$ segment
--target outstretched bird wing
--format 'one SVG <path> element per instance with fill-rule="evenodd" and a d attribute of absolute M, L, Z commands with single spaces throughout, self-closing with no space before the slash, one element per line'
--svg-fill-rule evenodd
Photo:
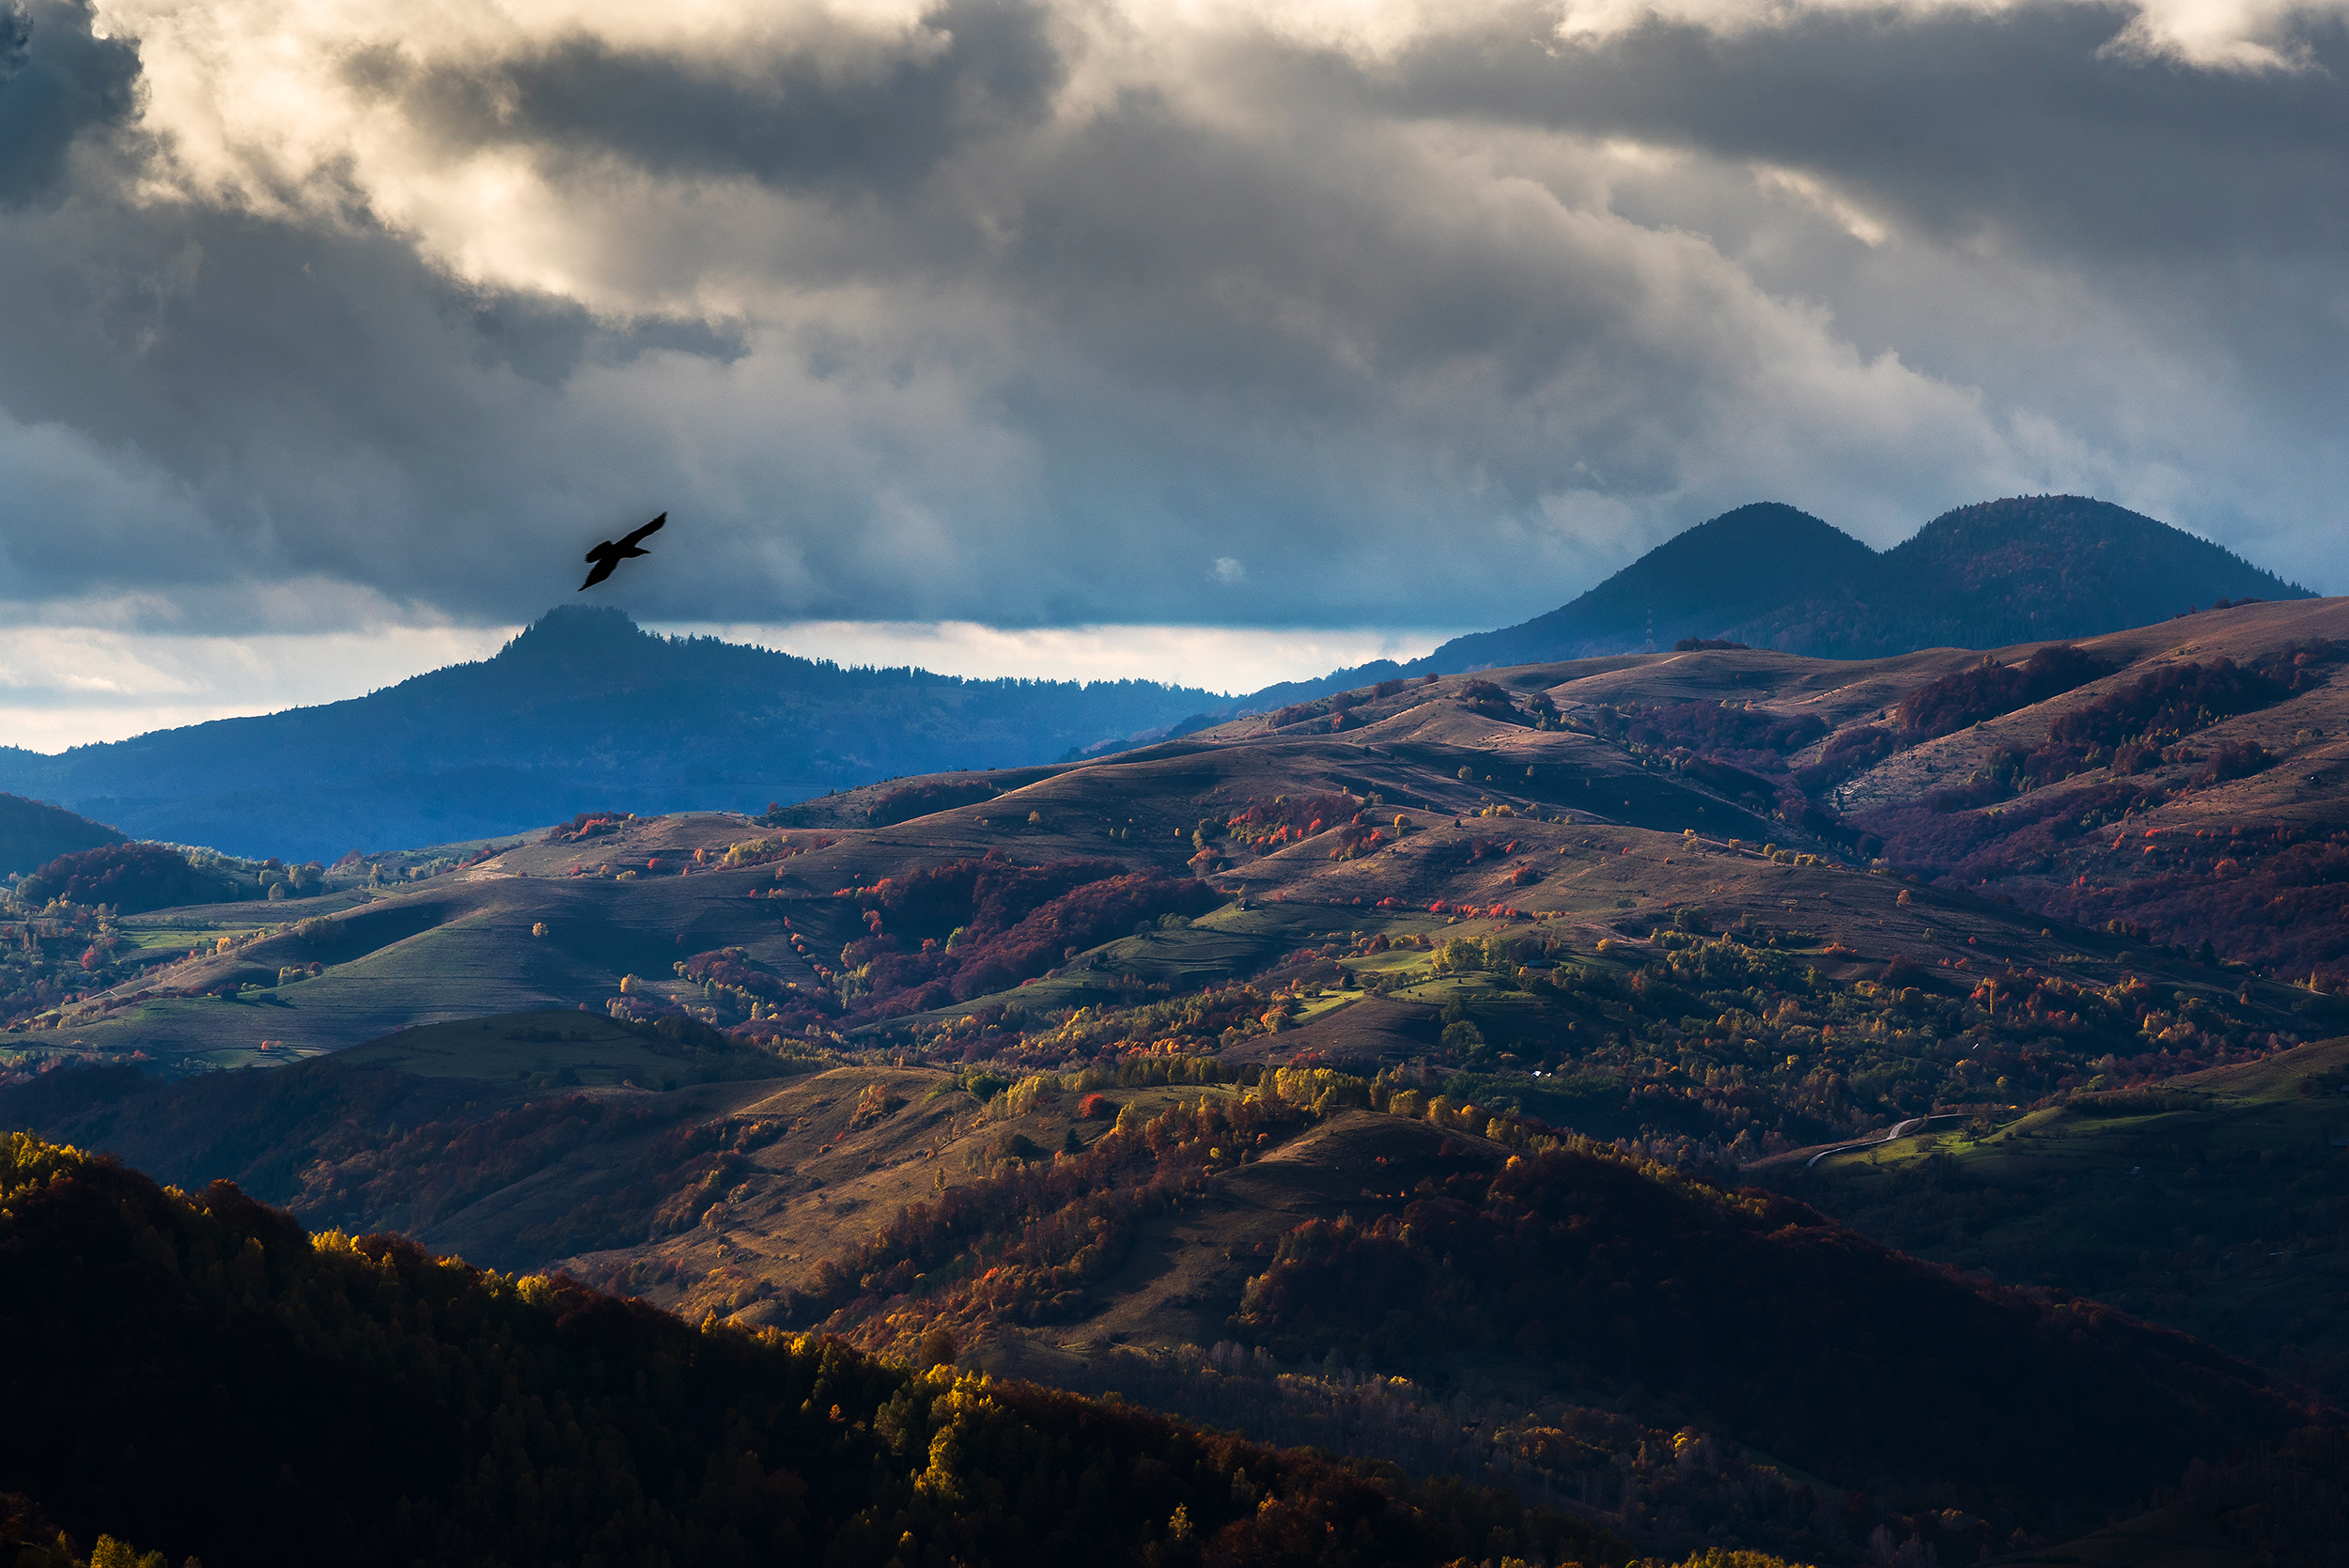
<path fill-rule="evenodd" d="M 631 549 L 650 535 L 659 531 L 666 524 L 666 515 L 665 510 L 649 522 L 628 535 L 621 542 L 621 549 Z"/>
<path fill-rule="evenodd" d="M 592 553 L 586 558 L 596 564 L 579 591 L 583 591 L 602 582 L 612 575 L 616 564 L 616 555 Z M 610 550 L 608 544 L 599 550 Z"/>

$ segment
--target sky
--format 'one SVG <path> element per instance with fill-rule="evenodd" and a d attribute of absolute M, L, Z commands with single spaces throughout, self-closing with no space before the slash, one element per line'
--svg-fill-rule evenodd
<path fill-rule="evenodd" d="M 587 0 L 0 0 L 0 741 L 48 749 L 197 719 L 349 696 L 496 645 L 577 589 L 584 549 L 665 510 L 671 524 L 597 597 L 666 629 L 718 629 L 797 652 L 963 673 L 1163 677 L 1237 691 L 1521 620 L 1563 602 L 1678 531 L 1750 500 L 1788 501 L 1881 548 L 1951 507 L 2016 493 L 2091 493 L 2178 524 L 2323 592 L 2349 591 L 2349 0 L 1549 0 L 1546 3 L 1146 0 L 591 3 Z"/>

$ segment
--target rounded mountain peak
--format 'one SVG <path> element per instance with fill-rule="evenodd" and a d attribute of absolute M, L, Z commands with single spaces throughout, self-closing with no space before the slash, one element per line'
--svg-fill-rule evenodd
<path fill-rule="evenodd" d="M 501 661 L 575 663 L 628 655 L 651 639 L 623 609 L 603 605 L 565 605 L 552 609 L 505 645 L 498 657 Z"/>
<path fill-rule="evenodd" d="M 1776 563 L 1781 551 L 1824 548 L 1840 554 L 1873 555 L 1865 544 L 1818 518 L 1783 503 L 1761 502 L 1739 506 L 1683 531 L 1635 564 L 1662 563 L 1676 555 L 1700 556 L 1719 562 L 1725 552 L 1759 550 L 1767 552 L 1767 559 Z"/>

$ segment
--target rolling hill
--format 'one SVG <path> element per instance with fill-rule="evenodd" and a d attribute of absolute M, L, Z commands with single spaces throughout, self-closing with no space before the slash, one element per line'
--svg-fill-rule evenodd
<path fill-rule="evenodd" d="M 350 701 L 164 731 L 52 755 L 0 748 L 0 786 L 106 821 L 135 836 L 298 861 L 514 834 L 589 809 L 658 813 L 809 801 L 898 776 L 1014 769 L 1114 753 L 1154 737 L 1184 734 L 1385 680 L 1629 654 L 1646 643 L 1726 638 L 1766 649 L 1841 660 L 1895 657 L 1936 646 L 1983 647 L 2112 633 L 2217 600 L 2306 598 L 2303 591 L 2190 535 L 2108 505 L 2072 496 L 2001 501 L 1949 512 L 1881 557 L 1820 520 L 1777 503 L 1744 506 L 1683 533 L 1561 609 L 1517 626 L 1454 640 L 1421 660 L 1377 663 L 1237 698 L 1149 682 L 972 681 L 912 669 L 848 669 L 753 647 L 646 634 L 617 610 L 560 607 L 490 659 L 430 673 Z"/>
<path fill-rule="evenodd" d="M 221 1182 L 193 1199 L 110 1163 L 16 1137 L 0 1145 L 0 1336 L 42 1352 L 7 1358 L 0 1390 L 12 1418 L 0 1436 L 0 1477 L 33 1493 L 70 1532 L 118 1532 L 161 1555 L 262 1564 L 314 1562 L 328 1540 L 336 1561 L 402 1565 L 415 1561 L 727 1563 L 816 1559 L 833 1563 L 1035 1561 L 1433 1564 L 1483 1549 L 1560 1563 L 1621 1561 L 1624 1545 L 1556 1510 L 1534 1514 L 1507 1496 L 1364 1476 L 1130 1409 L 958 1372 L 943 1341 L 912 1366 L 876 1361 L 830 1340 L 700 1326 L 560 1280 L 489 1275 L 392 1236 L 315 1235 Z M 26 1534 L 22 1496 L 6 1512 L 9 1535 Z M 15 1559 L 50 1563 L 54 1536 Z"/>
<path fill-rule="evenodd" d="M 2349 1394 L 2349 1341 L 2337 1313 L 2340 1260 L 2349 1247 L 2341 1218 L 2348 1209 L 2349 1042 L 2334 1039 L 2256 1063 L 2176 1077 L 2126 1090 L 2085 1094 L 1968 1131 L 1953 1122 L 1878 1148 L 1832 1157 L 1808 1169 L 1790 1161 L 1768 1178 L 1886 1242 L 1924 1257 L 2020 1284 L 2046 1284 L 2092 1295 L 2148 1318 L 2197 1332 L 2338 1398 Z"/>
<path fill-rule="evenodd" d="M 88 910 L 18 908 L 3 935 L 54 960 L 88 942 L 86 980 L 0 1034 L 0 1122 L 116 1154 L 190 1191 L 222 1175 L 320 1230 L 387 1231 L 505 1269 L 552 1269 L 698 1320 L 829 1334 L 894 1356 L 943 1328 L 973 1366 L 1546 1498 L 1658 1554 L 1728 1541 L 1839 1565 L 1929 1546 L 1946 1561 L 2048 1546 L 2152 1503 L 2184 1470 L 2303 1421 L 2328 1340 L 2291 1336 L 2296 1296 L 2198 1285 L 2184 1314 L 2128 1266 L 2025 1239 L 1963 1256 L 2002 1282 L 1936 1273 L 1883 1242 L 1947 1253 L 1946 1214 L 1817 1193 L 1817 1211 L 1738 1187 L 1914 1120 L 1970 1145 L 2109 1090 L 2213 1072 L 2306 1074 L 2349 1007 L 2306 983 L 2339 939 L 2331 773 L 2349 605 L 2304 600 L 2232 607 L 2090 640 L 1840 661 L 1752 648 L 1632 655 L 1372 685 L 1084 762 L 888 781 L 769 814 L 589 815 L 524 839 L 342 867 L 316 897 L 120 915 L 107 959 Z M 2294 1156 L 2273 1171 L 2309 1215 L 2257 1229 L 2330 1266 L 2329 1173 Z M 1837 1366 L 1874 1388 L 1931 1364 L 1930 1420 L 1896 1403 L 1863 1420 Z M 2193 908 L 2264 911 L 2194 936 L 2154 916 Z"/>

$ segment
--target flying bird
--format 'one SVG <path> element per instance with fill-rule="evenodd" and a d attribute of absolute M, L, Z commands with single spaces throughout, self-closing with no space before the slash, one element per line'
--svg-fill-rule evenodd
<path fill-rule="evenodd" d="M 649 522 L 628 535 L 616 543 L 610 540 L 603 541 L 587 552 L 583 559 L 594 566 L 579 591 L 583 592 L 608 579 L 621 560 L 649 555 L 649 551 L 637 548 L 639 542 L 664 526 L 667 515 L 663 512 Z"/>

